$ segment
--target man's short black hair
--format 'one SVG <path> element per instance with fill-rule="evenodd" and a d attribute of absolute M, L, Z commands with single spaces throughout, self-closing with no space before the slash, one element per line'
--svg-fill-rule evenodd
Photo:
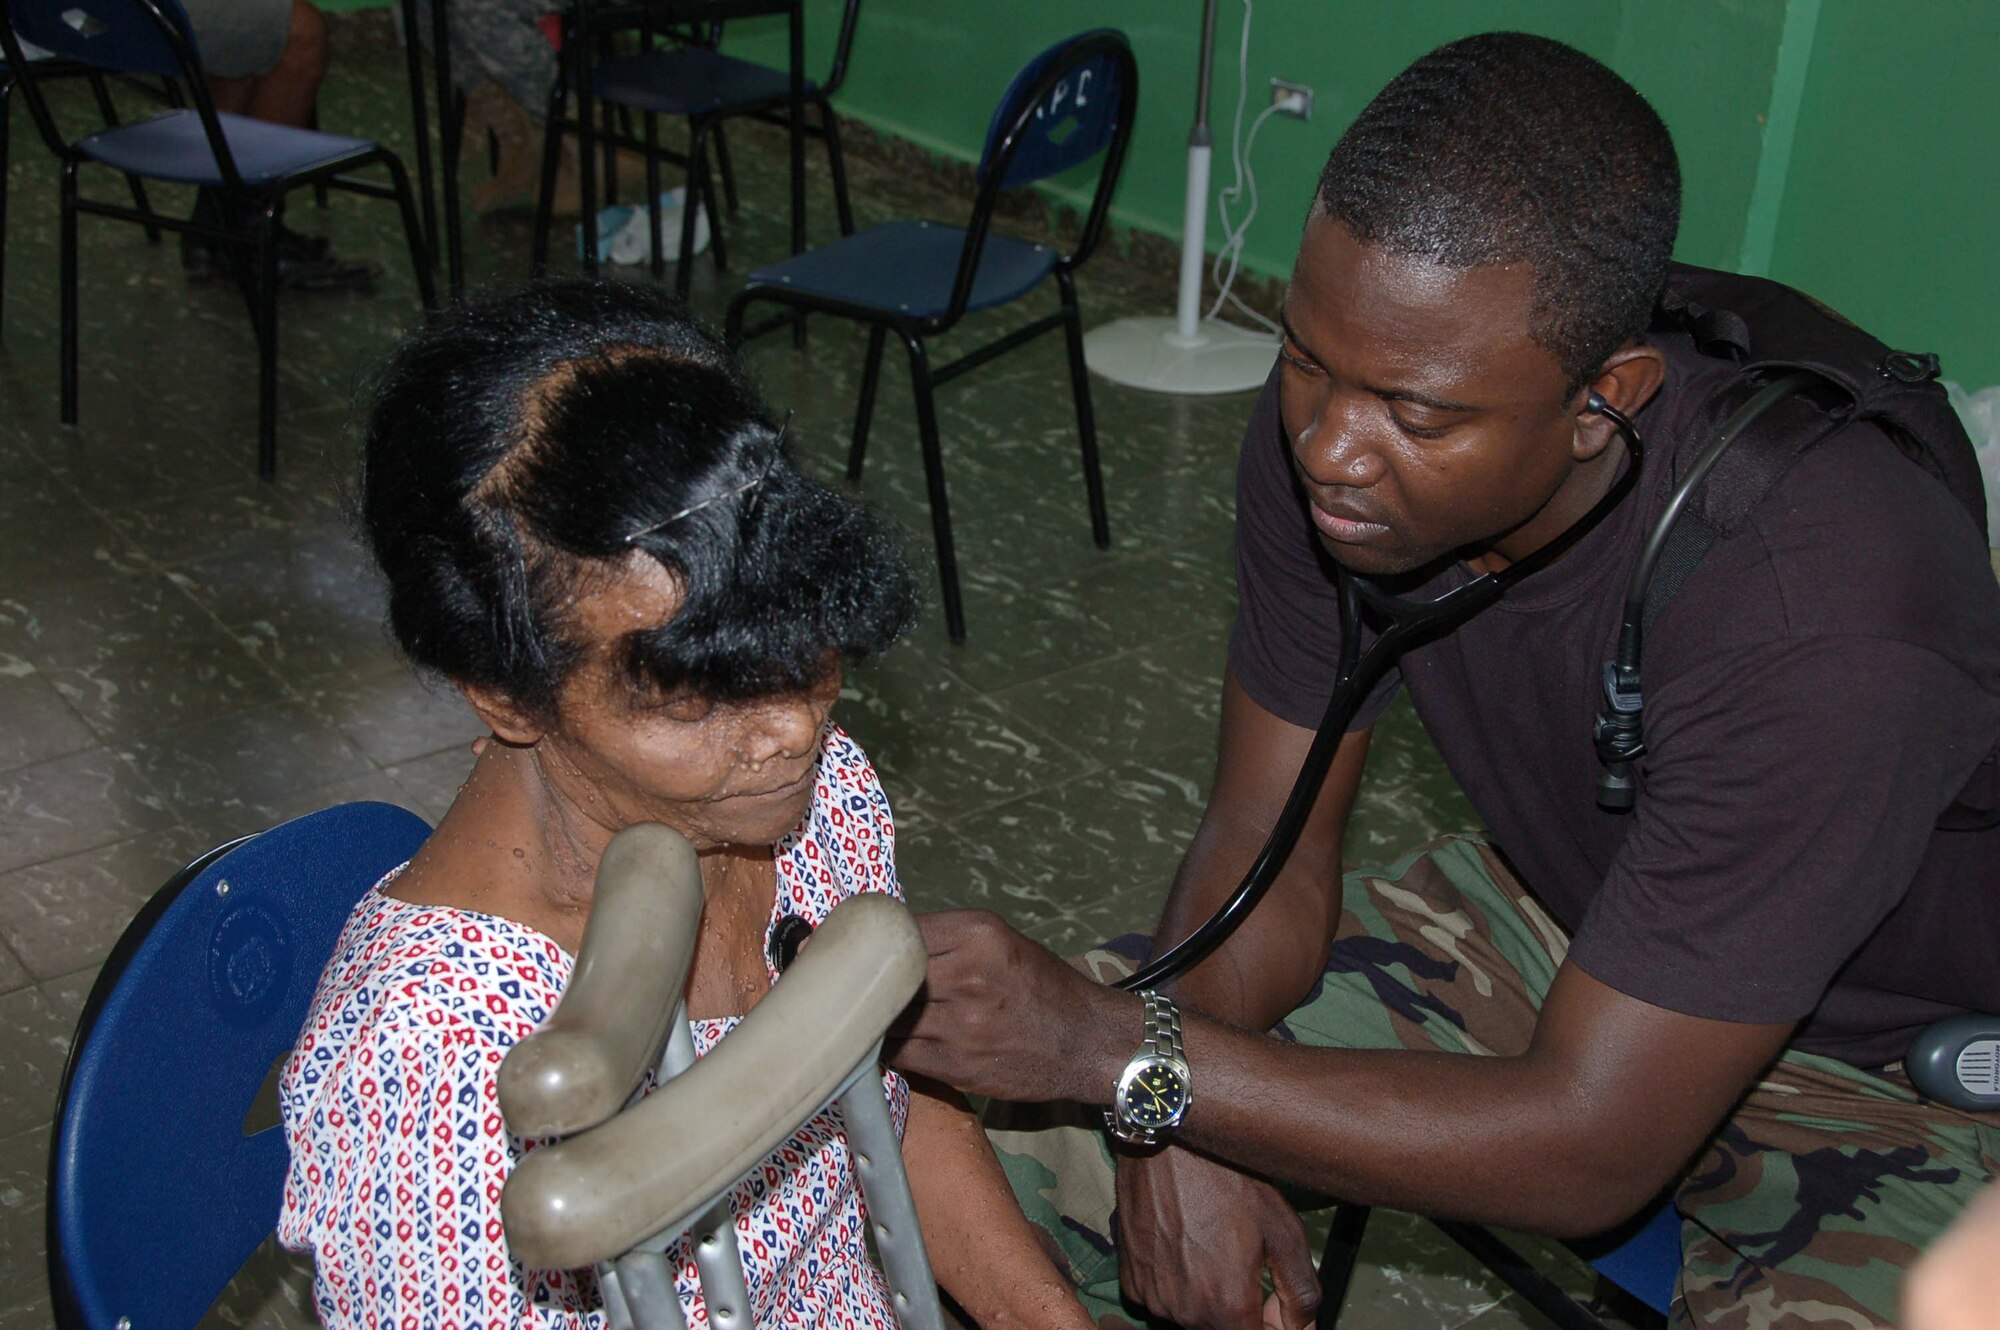
<path fill-rule="evenodd" d="M 387 582 L 391 629 L 411 660 L 455 682 L 493 688 L 536 717 L 553 716 L 562 685 L 583 657 L 566 609 L 636 549 L 658 560 L 681 584 L 683 603 L 666 624 L 633 632 L 617 647 L 637 688 L 725 702 L 806 690 L 825 675 L 831 655 L 851 659 L 887 648 L 908 627 L 918 604 L 913 580 L 887 527 L 859 505 L 796 470 L 781 434 L 733 356 L 669 296 L 647 285 L 566 279 L 538 282 L 459 309 L 415 333 L 397 349 L 374 391 L 366 431 L 360 499 L 367 536 Z"/>
<path fill-rule="evenodd" d="M 1589 381 L 1610 354 L 1643 332 L 1663 285 L 1678 226 L 1681 180 L 1671 136 L 1655 111 L 1633 87 L 1601 63 L 1562 43 L 1522 33 L 1490 33 L 1448 43 L 1410 65 L 1375 97 L 1332 150 L 1320 182 L 1315 206 L 1347 226 L 1357 239 L 1400 255 L 1460 267 L 1526 261 L 1536 272 L 1530 333 L 1559 360 L 1574 389 Z"/>

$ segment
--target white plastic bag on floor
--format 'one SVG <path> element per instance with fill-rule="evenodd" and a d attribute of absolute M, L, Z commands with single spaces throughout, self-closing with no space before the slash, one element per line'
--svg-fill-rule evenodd
<path fill-rule="evenodd" d="M 629 266 L 647 263 L 651 257 L 647 232 L 648 210 L 642 206 L 613 205 L 600 211 L 598 218 L 598 260 Z M 662 192 L 660 199 L 662 254 L 667 262 L 678 261 L 685 193 L 684 187 Z M 693 252 L 698 255 L 707 249 L 710 239 L 707 217 L 703 211 L 695 219 Z M 583 230 L 580 224 L 576 229 L 576 248 L 578 256 L 582 256 Z"/>
<path fill-rule="evenodd" d="M 1969 394 L 1957 382 L 1945 381 L 1944 386 L 1975 447 L 1985 488 L 1989 538 L 1996 548 L 2000 548 L 2000 385 L 1986 387 Z"/>

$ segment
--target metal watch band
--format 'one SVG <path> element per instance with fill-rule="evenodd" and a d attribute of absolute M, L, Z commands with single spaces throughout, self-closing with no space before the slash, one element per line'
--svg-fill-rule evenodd
<path fill-rule="evenodd" d="M 1154 990 L 1142 990 L 1145 1007 L 1146 1038 L 1143 1047 L 1143 1053 L 1185 1061 L 1178 1008 L 1171 998 Z"/>

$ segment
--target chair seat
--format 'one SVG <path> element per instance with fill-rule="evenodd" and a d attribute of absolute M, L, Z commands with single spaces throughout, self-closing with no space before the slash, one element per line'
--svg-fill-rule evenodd
<path fill-rule="evenodd" d="M 790 93 L 790 75 L 784 70 L 749 62 L 704 48 L 676 48 L 602 61 L 592 69 L 592 97 L 629 108 L 661 114 L 688 116 L 733 112 L 788 100 Z M 818 84 L 809 78 L 803 83 L 807 97 L 817 94 Z"/>
<path fill-rule="evenodd" d="M 947 312 L 966 233 L 960 226 L 920 221 L 893 221 L 858 233 L 751 272 L 748 286 L 792 290 L 862 311 L 874 311 L 900 319 L 921 320 L 941 317 Z M 1054 248 L 989 233 L 967 307 L 969 311 L 983 310 L 1014 300 L 1033 288 L 1052 271 L 1060 255 Z"/>
<path fill-rule="evenodd" d="M 134 125 L 105 130 L 78 140 L 75 148 L 94 160 L 136 177 L 218 187 L 224 180 L 196 110 L 182 108 Z M 368 140 L 273 124 L 221 112 L 217 118 L 243 180 L 250 185 L 264 185 L 378 151 L 377 145 Z"/>

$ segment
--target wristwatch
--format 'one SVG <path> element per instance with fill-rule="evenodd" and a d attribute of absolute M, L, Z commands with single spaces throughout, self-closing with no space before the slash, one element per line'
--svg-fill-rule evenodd
<path fill-rule="evenodd" d="M 1184 1054 L 1178 1009 L 1169 997 L 1149 989 L 1139 993 L 1145 1004 L 1145 1041 L 1117 1079 L 1111 1108 L 1105 1112 L 1108 1129 L 1116 1138 L 1129 1144 L 1158 1145 L 1180 1124 L 1191 1101 L 1191 1071 Z"/>

